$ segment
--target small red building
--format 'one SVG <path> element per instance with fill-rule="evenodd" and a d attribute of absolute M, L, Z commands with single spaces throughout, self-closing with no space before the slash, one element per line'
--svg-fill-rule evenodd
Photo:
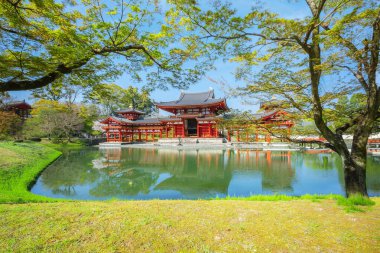
<path fill-rule="evenodd" d="M 230 126 L 230 129 L 228 129 L 228 135 L 227 139 L 231 142 L 231 135 L 236 137 L 237 142 L 243 141 L 247 142 L 252 141 L 257 142 L 261 141 L 270 142 L 272 141 L 272 135 L 270 132 L 272 129 L 274 133 L 279 130 L 286 131 L 288 136 L 290 135 L 291 129 L 295 124 L 293 120 L 291 119 L 291 115 L 282 108 L 282 101 L 274 99 L 269 100 L 269 101 L 261 103 L 259 112 L 250 115 L 250 117 L 245 123 L 241 123 L 241 125 L 236 125 Z M 254 133 L 249 132 L 250 127 L 255 129 Z M 253 134 L 255 138 L 250 138 Z"/>
<path fill-rule="evenodd" d="M 192 93 L 182 92 L 177 100 L 166 102 L 160 102 L 155 104 L 157 108 L 173 114 L 167 117 L 145 117 L 143 112 L 133 109 L 121 110 L 100 122 L 106 125 L 103 127 L 106 132 L 107 142 L 128 142 L 136 140 L 141 141 L 153 141 L 159 138 L 176 138 L 180 137 L 215 138 L 219 137 L 217 126 L 218 115 L 228 109 L 225 98 L 215 99 L 214 90 L 211 89 L 206 92 Z"/>
<path fill-rule="evenodd" d="M 32 108 L 30 104 L 26 103 L 24 99 L 23 101 L 16 101 L 6 104 L 4 108 L 5 111 L 11 111 L 15 113 L 21 117 L 23 119 L 29 118 L 30 116 L 30 112 Z"/>

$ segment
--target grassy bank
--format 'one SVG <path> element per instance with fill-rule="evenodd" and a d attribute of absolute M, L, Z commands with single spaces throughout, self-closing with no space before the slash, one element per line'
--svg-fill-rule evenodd
<path fill-rule="evenodd" d="M 66 142 L 56 143 L 52 143 L 54 142 L 47 140 L 49 139 L 42 139 L 41 143 L 39 144 L 43 144 L 43 145 L 60 151 L 63 152 L 71 150 L 76 150 L 81 149 L 86 146 L 85 145 L 85 144 L 79 141 L 70 142 L 64 141 Z"/>
<path fill-rule="evenodd" d="M 45 197 L 32 194 L 28 190 L 29 187 L 34 181 L 40 172 L 53 161 L 60 156 L 61 152 L 41 144 L 33 143 L 0 142 L 0 203 L 9 202 L 41 202 L 53 200 Z"/>
<path fill-rule="evenodd" d="M 6 252 L 180 252 L 380 252 L 380 198 L 374 198 L 377 204 L 364 213 L 347 213 L 332 200 L 323 200 L 316 202 L 305 200 L 283 201 L 224 201 L 220 200 L 202 201 L 123 201 L 46 203 L 14 205 L 0 204 L 0 248 Z"/>

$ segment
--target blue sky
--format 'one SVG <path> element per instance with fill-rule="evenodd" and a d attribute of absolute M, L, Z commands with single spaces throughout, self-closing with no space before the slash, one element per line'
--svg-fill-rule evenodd
<path fill-rule="evenodd" d="M 236 64 L 228 62 L 219 61 L 214 64 L 216 69 L 207 73 L 205 77 L 187 89 L 191 92 L 207 91 L 211 86 L 215 91 L 216 97 L 222 97 L 227 96 L 227 103 L 229 107 L 235 109 L 256 111 L 258 108 L 257 101 L 252 101 L 248 104 L 241 98 L 229 97 L 226 87 L 222 87 L 223 85 L 210 81 L 210 78 L 214 80 L 222 80 L 230 87 L 234 88 L 244 86 L 234 79 L 234 71 Z M 268 0 L 263 2 L 265 8 L 277 13 L 284 18 L 301 18 L 309 15 L 309 11 L 306 5 L 305 1 L 285 0 Z M 163 101 L 174 100 L 179 97 L 180 90 L 172 88 L 164 91 L 156 89 L 150 94 L 154 101 Z M 232 5 L 238 10 L 239 14 L 243 15 L 251 9 L 252 1 L 244 0 L 234 0 Z M 141 88 L 145 83 L 137 83 L 130 79 L 126 73 L 113 82 L 123 87 L 131 85 Z M 30 91 L 11 92 L 11 94 L 15 99 L 24 99 L 31 102 Z"/>

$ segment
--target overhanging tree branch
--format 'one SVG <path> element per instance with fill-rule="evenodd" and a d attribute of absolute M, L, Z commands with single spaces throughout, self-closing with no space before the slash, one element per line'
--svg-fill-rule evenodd
<path fill-rule="evenodd" d="M 364 115 L 359 115 L 359 116 L 353 119 L 349 122 L 348 122 L 345 124 L 337 128 L 335 131 L 337 134 L 341 135 L 350 128 L 356 125 L 357 125 L 357 123 L 361 121 L 362 120 L 363 120 Z"/>
<path fill-rule="evenodd" d="M 72 73 L 76 69 L 78 69 L 87 64 L 94 56 L 99 55 L 103 55 L 109 53 L 128 52 L 126 51 L 135 50 L 142 51 L 146 56 L 162 69 L 167 69 L 159 61 L 154 58 L 151 54 L 144 46 L 140 45 L 128 45 L 130 46 L 118 47 L 105 47 L 101 49 L 94 49 L 89 56 L 71 64 L 70 65 L 61 63 L 51 72 L 41 77 L 34 80 L 26 80 L 18 81 L 12 80 L 4 82 L 0 82 L 0 91 L 12 91 L 33 89 L 40 88 L 45 86 L 51 83 L 66 74 Z"/>

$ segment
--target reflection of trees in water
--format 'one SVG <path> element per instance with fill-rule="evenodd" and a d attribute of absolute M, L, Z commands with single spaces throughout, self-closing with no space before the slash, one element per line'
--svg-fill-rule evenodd
<path fill-rule="evenodd" d="M 341 158 L 337 155 L 333 153 L 311 154 L 303 153 L 303 157 L 304 165 L 308 167 L 309 168 L 316 170 L 333 170 L 338 168 L 342 168 L 342 163 Z"/>
<path fill-rule="evenodd" d="M 211 150 L 185 150 L 179 151 L 173 150 L 167 151 L 160 150 L 160 155 L 167 156 L 164 160 L 167 161 L 179 161 L 178 163 L 168 164 L 163 168 L 164 172 L 168 168 L 168 170 L 173 176 L 165 180 L 155 187 L 155 189 L 166 190 L 176 190 L 187 196 L 205 196 L 219 194 L 227 194 L 229 185 L 232 175 L 231 171 L 224 168 L 224 157 L 225 150 L 219 150 L 215 151 Z M 170 158 L 174 156 L 179 158 L 177 159 Z"/>
<path fill-rule="evenodd" d="M 101 149 L 101 154 L 96 150 L 87 150 L 70 152 L 61 158 L 41 175 L 42 183 L 56 194 L 62 194 L 66 196 L 77 196 L 76 186 L 90 184 L 94 185 L 90 191 L 91 195 L 99 197 L 111 197 L 117 195 L 123 195 L 134 196 L 140 193 L 146 194 L 153 190 L 176 190 L 189 197 L 205 197 L 218 194 L 223 195 L 228 193 L 228 188 L 234 171 L 258 171 L 262 177 L 261 185 L 264 190 L 275 192 L 292 192 L 296 172 L 296 168 L 303 168 L 324 171 L 330 171 L 336 168 L 342 185 L 343 183 L 343 175 L 340 157 L 334 154 L 311 154 L 296 152 L 237 150 L 188 150 L 166 149 L 120 149 Z M 369 159 L 367 173 L 367 181 L 369 190 L 380 192 L 380 187 L 378 161 Z M 170 174 L 170 178 L 157 182 L 161 173 Z"/>
<path fill-rule="evenodd" d="M 373 156 L 369 156 L 367 160 L 367 166 L 366 171 L 367 169 L 367 175 L 366 179 L 367 183 L 367 189 L 376 193 L 380 193 L 380 157 Z"/>
<path fill-rule="evenodd" d="M 68 151 L 63 154 L 57 161 L 45 170 L 41 175 L 41 180 L 44 186 L 50 189 L 55 194 L 61 194 L 67 196 L 76 196 L 75 186 L 85 185 L 94 182 L 98 179 L 100 175 L 98 170 L 92 168 L 91 164 L 93 160 L 99 156 L 99 153 L 94 149 L 87 149 L 79 151 Z"/>
<path fill-rule="evenodd" d="M 331 153 L 312 154 L 304 153 L 300 153 L 300 154 L 303 158 L 303 164 L 308 168 L 315 170 L 326 171 L 333 170 L 337 171 L 338 177 L 339 182 L 342 187 L 344 186 L 344 180 L 343 165 L 341 157 L 335 153 L 331 152 Z"/>
<path fill-rule="evenodd" d="M 263 164 L 261 168 L 262 174 L 262 189 L 269 190 L 275 192 L 285 191 L 289 192 L 293 192 L 293 188 L 292 186 L 295 174 L 295 171 L 291 164 L 291 152 L 283 152 L 270 154 L 270 158 L 264 160 L 267 162 Z"/>
<path fill-rule="evenodd" d="M 176 190 L 186 194 L 203 195 L 209 193 L 218 194 L 227 194 L 229 185 L 232 177 L 232 171 L 237 170 L 256 170 L 261 172 L 262 176 L 262 188 L 268 190 L 276 192 L 283 191 L 293 192 L 292 184 L 295 176 L 295 166 L 292 164 L 293 160 L 300 161 L 300 159 L 292 159 L 294 152 L 239 150 L 188 150 L 166 149 L 121 149 L 117 151 L 111 149 L 103 151 L 108 158 L 108 162 L 113 164 L 112 173 L 116 173 L 121 169 L 128 167 L 138 168 L 140 170 L 162 173 L 169 173 L 173 176 L 156 185 L 154 189 L 161 189 Z M 301 161 L 316 164 L 321 161 L 325 164 L 324 167 L 328 166 L 330 160 L 326 159 L 313 158 L 315 155 L 310 155 L 305 158 L 302 153 Z M 110 184 L 109 187 L 118 187 L 117 184 Z M 312 159 L 317 161 L 308 161 Z"/>
<path fill-rule="evenodd" d="M 223 167 L 218 165 L 223 163 L 223 149 L 215 153 L 205 150 L 149 149 L 124 149 L 119 151 L 110 149 L 102 151 L 106 159 L 105 163 L 113 165 L 101 171 L 107 171 L 108 175 L 113 174 L 118 174 L 126 168 L 131 168 L 145 175 L 146 179 L 142 188 L 149 192 L 149 188 L 155 184 L 159 174 L 164 173 L 169 173 L 173 176 L 165 180 L 155 187 L 155 189 L 167 189 L 180 191 L 184 194 L 204 194 L 209 192 L 218 193 L 227 193 L 228 186 L 231 179 L 231 175 L 230 171 L 225 171 Z M 123 176 L 117 177 L 111 176 L 106 180 L 102 180 L 102 185 L 108 189 L 107 192 L 114 194 L 119 194 L 123 191 L 129 195 L 134 195 L 144 191 L 142 189 L 138 190 L 135 183 L 129 183 L 129 179 Z M 119 155 L 119 161 L 115 163 Z M 156 180 L 148 180 L 153 177 Z M 127 189 L 131 189 L 134 188 L 127 193 Z M 118 190 L 121 186 L 123 190 Z M 101 191 L 96 190 L 97 194 Z"/>
<path fill-rule="evenodd" d="M 101 197 L 111 196 L 118 195 L 127 195 L 131 196 L 136 195 L 139 193 L 143 193 L 146 194 L 150 192 L 149 188 L 156 183 L 159 176 L 157 173 L 145 172 L 142 170 L 136 169 L 130 168 L 132 169 L 117 170 L 117 174 L 112 168 L 108 168 L 103 171 L 104 175 L 103 175 L 101 180 L 95 187 L 90 190 L 90 194 L 94 196 Z"/>
<path fill-rule="evenodd" d="M 229 158 L 228 166 L 233 170 L 238 170 L 259 171 L 262 176 L 262 188 L 265 190 L 269 190 L 274 192 L 285 191 L 291 192 L 293 190 L 292 186 L 295 174 L 294 165 L 292 165 L 292 152 L 288 151 L 266 151 L 244 150 L 231 150 L 227 155 Z"/>

